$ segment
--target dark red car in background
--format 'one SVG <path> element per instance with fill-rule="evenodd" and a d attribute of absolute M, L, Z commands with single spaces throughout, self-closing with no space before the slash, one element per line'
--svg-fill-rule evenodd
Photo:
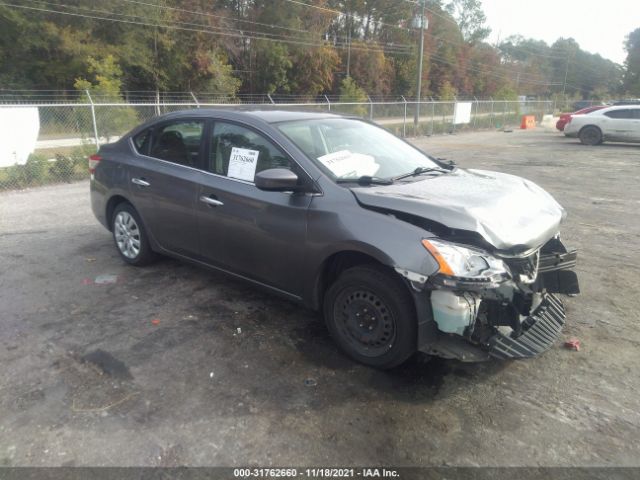
<path fill-rule="evenodd" d="M 587 114 L 592 112 L 606 107 L 606 105 L 597 105 L 595 106 L 590 106 L 576 111 L 571 113 L 565 113 L 561 114 L 559 119 L 556 124 L 556 128 L 560 131 L 564 130 L 566 124 L 570 122 L 572 115 L 583 114 Z"/>

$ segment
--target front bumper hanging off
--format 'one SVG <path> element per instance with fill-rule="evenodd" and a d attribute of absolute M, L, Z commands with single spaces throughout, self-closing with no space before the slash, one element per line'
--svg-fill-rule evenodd
<path fill-rule="evenodd" d="M 565 313 L 563 305 L 559 298 L 552 294 L 547 294 L 536 310 L 527 318 L 523 322 L 523 333 L 516 337 L 506 336 L 499 332 L 489 339 L 489 354 L 493 357 L 500 359 L 510 359 L 529 358 L 537 355 L 549 349 L 558 337 L 565 322 Z"/>

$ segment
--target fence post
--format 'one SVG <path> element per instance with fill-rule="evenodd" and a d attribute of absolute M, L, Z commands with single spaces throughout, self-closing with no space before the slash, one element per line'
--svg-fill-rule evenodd
<path fill-rule="evenodd" d="M 490 97 L 491 102 L 491 106 L 490 119 L 490 127 L 493 128 L 494 124 L 493 120 L 494 112 L 494 101 L 492 97 Z"/>
<path fill-rule="evenodd" d="M 407 110 L 407 102 L 404 96 L 401 96 L 402 99 L 404 103 L 404 107 L 403 126 L 403 137 L 406 137 L 406 130 Z"/>
<path fill-rule="evenodd" d="M 189 92 L 195 103 L 197 108 L 200 108 L 200 104 L 199 104 L 198 100 L 192 91 Z"/>
<path fill-rule="evenodd" d="M 161 115 L 160 106 L 160 97 L 159 90 L 156 90 L 156 115 L 159 116 Z"/>
<path fill-rule="evenodd" d="M 430 134 L 428 135 L 432 136 L 434 132 L 434 128 L 435 110 L 435 102 L 434 102 L 432 97 L 429 97 L 431 103 L 432 109 L 431 108 L 432 113 L 431 118 L 431 123 Z"/>
<path fill-rule="evenodd" d="M 84 91 L 86 92 L 86 93 L 91 106 L 92 119 L 93 125 L 94 135 L 96 147 L 97 150 L 99 147 L 99 139 L 97 127 L 96 115 L 95 110 L 95 106 L 89 91 L 88 89 Z"/>
<path fill-rule="evenodd" d="M 474 96 L 475 113 L 473 117 L 473 130 L 475 130 L 478 113 L 478 99 Z"/>
<path fill-rule="evenodd" d="M 367 96 L 370 106 L 369 116 L 370 120 L 373 120 L 373 103 L 369 95 L 367 95 Z"/>
<path fill-rule="evenodd" d="M 503 110 L 502 125 L 503 131 L 506 127 L 506 120 L 505 118 L 506 116 L 507 100 L 503 101 Z"/>
<path fill-rule="evenodd" d="M 328 106 L 328 110 L 330 113 L 331 109 L 331 103 L 329 99 L 325 93 L 324 96 L 326 100 Z"/>

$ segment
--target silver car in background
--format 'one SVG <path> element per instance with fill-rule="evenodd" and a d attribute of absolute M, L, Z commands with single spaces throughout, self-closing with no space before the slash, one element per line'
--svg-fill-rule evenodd
<path fill-rule="evenodd" d="M 617 142 L 640 143 L 640 105 L 626 105 L 622 106 L 613 106 L 582 115 L 573 115 L 563 130 L 566 137 L 579 138 L 584 145 L 598 145 L 604 142 Z"/>

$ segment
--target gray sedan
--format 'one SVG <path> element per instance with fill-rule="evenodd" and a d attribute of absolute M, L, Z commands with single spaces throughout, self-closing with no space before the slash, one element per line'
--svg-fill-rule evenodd
<path fill-rule="evenodd" d="M 223 111 L 200 109 L 169 114 L 147 122 L 90 157 L 92 209 L 98 220 L 111 231 L 122 260 L 138 267 L 149 263 L 160 253 L 238 277 L 322 312 L 329 330 L 341 348 L 359 362 L 385 369 L 401 364 L 416 351 L 465 361 L 532 357 L 546 350 L 556 339 L 566 318 L 559 294 L 577 294 L 576 252 L 563 246 L 558 230 L 566 212 L 547 192 L 526 179 L 495 172 L 462 169 L 428 155 L 377 126 L 360 119 L 328 114 L 281 111 Z"/>

